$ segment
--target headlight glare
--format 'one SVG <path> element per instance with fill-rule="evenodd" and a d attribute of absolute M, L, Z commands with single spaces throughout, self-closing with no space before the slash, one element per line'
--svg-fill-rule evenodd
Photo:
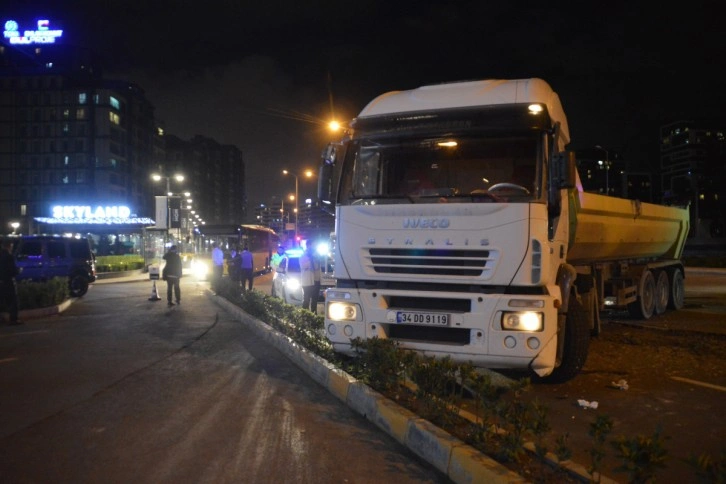
<path fill-rule="evenodd" d="M 524 311 L 526 312 L 502 312 L 501 324 L 502 330 L 517 331 L 542 331 L 543 327 L 543 314 L 538 312 Z"/>
<path fill-rule="evenodd" d="M 343 302 L 332 302 L 327 305 L 328 318 L 337 321 L 353 321 L 357 319 L 358 312 L 357 305 Z"/>

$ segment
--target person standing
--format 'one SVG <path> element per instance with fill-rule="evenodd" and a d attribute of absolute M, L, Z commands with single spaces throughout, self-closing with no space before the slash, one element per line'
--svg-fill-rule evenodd
<path fill-rule="evenodd" d="M 280 262 L 285 254 L 285 250 L 283 246 L 282 245 L 278 245 L 276 253 L 272 255 L 271 260 L 271 264 L 270 264 L 273 271 L 276 272 Z"/>
<path fill-rule="evenodd" d="M 182 276 L 182 264 L 181 259 L 177 251 L 177 245 L 172 245 L 167 253 L 163 257 L 166 263 L 162 273 L 163 279 L 167 281 L 167 298 L 169 307 L 173 306 L 172 295 L 175 295 L 176 304 L 180 304 L 181 295 L 180 286 L 180 280 Z"/>
<path fill-rule="evenodd" d="M 239 287 L 241 283 L 242 279 L 241 264 L 241 259 L 242 253 L 239 248 L 239 246 L 235 246 L 231 251 L 227 266 L 228 268 L 228 273 L 230 280 L 234 282 L 237 287 Z"/>
<path fill-rule="evenodd" d="M 253 265 L 253 257 L 247 246 L 244 246 L 243 250 L 241 254 L 241 279 L 242 291 L 244 292 L 246 286 L 248 291 L 252 291 L 253 285 L 254 272 Z"/>
<path fill-rule="evenodd" d="M 224 268 L 224 253 L 216 242 L 213 246 L 212 254 L 213 270 L 213 276 L 212 285 L 214 289 L 218 291 L 222 277 Z"/>
<path fill-rule="evenodd" d="M 301 282 L 303 290 L 303 299 L 302 308 L 313 311 L 311 304 L 313 300 L 313 294 L 315 290 L 314 271 L 314 255 L 311 247 L 307 247 L 305 251 L 300 258 Z"/>
<path fill-rule="evenodd" d="M 313 253 L 311 259 L 312 257 L 314 287 L 311 296 L 310 309 L 313 313 L 317 314 L 317 309 L 319 298 L 321 286 L 321 257 L 317 254 Z"/>
<path fill-rule="evenodd" d="M 15 278 L 20 272 L 15 262 L 12 252 L 12 242 L 3 240 L 0 252 L 0 297 L 8 310 L 11 325 L 19 325 L 23 323 L 18 318 L 18 309 L 17 290 Z"/>

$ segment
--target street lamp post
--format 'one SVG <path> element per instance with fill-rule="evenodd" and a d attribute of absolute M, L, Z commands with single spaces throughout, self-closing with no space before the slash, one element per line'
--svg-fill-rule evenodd
<path fill-rule="evenodd" d="M 606 194 L 609 195 L 609 172 L 610 164 L 609 155 L 609 151 L 605 149 L 601 146 L 596 144 L 595 148 L 599 149 L 605 152 L 605 162 L 604 160 L 606 175 Z M 600 159 L 599 164 L 601 165 L 604 163 Z"/>
<path fill-rule="evenodd" d="M 294 244 L 297 244 L 298 240 L 299 204 L 299 198 L 298 183 L 299 185 L 298 175 L 286 169 L 281 172 L 286 175 L 292 175 L 295 179 L 295 237 Z M 307 170 L 303 173 L 308 177 L 312 176 L 312 172 L 309 170 Z"/>
<path fill-rule="evenodd" d="M 165 178 L 166 184 L 166 191 L 167 219 L 166 224 L 167 236 L 168 236 L 171 223 L 171 219 L 170 214 L 171 208 L 169 204 L 169 196 L 171 196 L 170 181 L 173 177 L 177 182 L 182 182 L 184 179 L 184 175 L 177 173 L 171 176 L 163 175 L 154 172 L 151 176 L 153 180 L 157 182 Z"/>
<path fill-rule="evenodd" d="M 298 236 L 298 203 L 299 198 L 298 193 L 298 185 L 299 181 L 297 175 L 287 170 L 283 170 L 283 174 L 293 176 L 295 179 L 295 232 L 293 246 L 297 244 Z"/>

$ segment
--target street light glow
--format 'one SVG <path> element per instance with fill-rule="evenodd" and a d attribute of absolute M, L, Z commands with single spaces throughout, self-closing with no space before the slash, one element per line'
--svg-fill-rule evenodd
<path fill-rule="evenodd" d="M 295 177 L 295 193 L 294 197 L 295 205 L 294 209 L 295 217 L 295 243 L 299 242 L 298 241 L 298 226 L 299 222 L 298 215 L 298 207 L 299 193 L 298 189 L 299 181 L 298 175 L 286 169 L 282 170 L 283 175 L 289 175 Z M 309 169 L 304 171 L 304 175 L 307 177 L 312 177 L 313 174 L 311 169 L 310 171 Z M 291 195 L 291 200 L 293 199 Z"/>

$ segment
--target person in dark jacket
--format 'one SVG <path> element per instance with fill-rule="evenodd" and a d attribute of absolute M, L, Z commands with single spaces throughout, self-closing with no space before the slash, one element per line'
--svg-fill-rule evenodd
<path fill-rule="evenodd" d="M 17 291 L 15 278 L 20 272 L 16 265 L 15 260 L 12 254 L 12 242 L 3 240 L 0 252 L 0 297 L 9 312 L 10 324 L 13 325 L 23 324 L 18 319 L 18 310 Z"/>
<path fill-rule="evenodd" d="M 182 276 L 182 264 L 181 259 L 177 251 L 177 245 L 172 245 L 167 253 L 163 257 L 166 263 L 162 274 L 162 278 L 167 281 L 167 294 L 168 306 L 173 306 L 172 298 L 172 294 L 175 296 L 176 304 L 180 304 L 181 295 L 180 286 L 180 280 Z"/>

